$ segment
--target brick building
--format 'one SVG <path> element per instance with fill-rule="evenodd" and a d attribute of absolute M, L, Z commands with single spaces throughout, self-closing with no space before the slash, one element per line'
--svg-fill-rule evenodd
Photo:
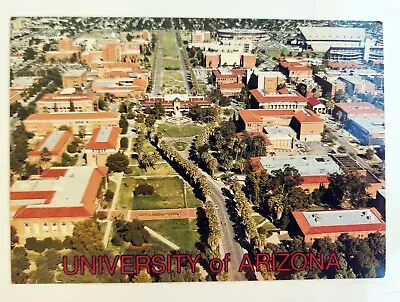
<path fill-rule="evenodd" d="M 85 87 L 86 83 L 86 75 L 87 71 L 85 70 L 67 70 L 62 76 L 62 84 L 63 88 L 81 88 Z"/>
<path fill-rule="evenodd" d="M 69 126 L 74 134 L 78 134 L 83 131 L 87 134 L 91 134 L 95 128 L 108 126 L 113 127 L 119 127 L 120 114 L 115 112 L 68 112 L 62 113 L 56 112 L 58 113 L 44 113 L 32 114 L 23 122 L 27 131 L 35 133 L 37 135 L 44 135 L 50 131 L 58 130 L 59 126 Z"/>
<path fill-rule="evenodd" d="M 105 166 L 109 155 L 114 154 L 118 151 L 119 147 L 119 135 L 121 132 L 121 128 L 113 127 L 101 127 L 94 130 L 91 138 L 86 145 L 84 149 L 86 156 L 87 164 L 90 166 Z"/>
<path fill-rule="evenodd" d="M 244 130 L 250 132 L 262 132 L 264 127 L 269 126 L 288 126 L 295 112 L 294 110 L 274 110 L 252 109 L 239 110 L 238 127 L 240 130 Z"/>
<path fill-rule="evenodd" d="M 284 110 L 288 109 L 299 110 L 304 108 L 307 104 L 307 100 L 300 94 L 296 90 L 288 89 L 284 88 L 277 91 L 277 93 L 269 93 L 262 89 L 254 89 L 250 90 L 250 100 L 251 108 L 257 109 Z"/>
<path fill-rule="evenodd" d="M 254 54 L 246 53 L 241 56 L 241 59 L 240 66 L 244 68 L 254 68 L 256 65 L 256 55 Z"/>
<path fill-rule="evenodd" d="M 339 103 L 335 103 L 335 108 L 333 109 L 332 116 L 339 120 L 339 111 L 341 115 L 341 120 L 344 124 L 349 118 L 358 117 L 384 117 L 384 111 L 375 107 L 375 106 L 367 102 L 350 102 L 352 103 L 344 102 Z"/>
<path fill-rule="evenodd" d="M 320 141 L 321 137 L 321 132 L 322 134 L 324 128 L 324 124 L 323 120 L 319 117 L 311 110 L 307 109 L 303 109 L 296 112 L 293 117 L 289 125 L 296 131 L 297 135 L 297 139 L 304 141 Z"/>
<path fill-rule="evenodd" d="M 339 166 L 330 156 L 297 155 L 299 156 L 281 156 L 259 157 L 252 158 L 251 162 L 254 170 L 259 171 L 265 170 L 268 174 L 272 171 L 282 169 L 287 165 L 291 166 L 298 170 L 299 174 L 301 175 L 302 181 L 299 187 L 311 193 L 313 191 L 323 186 L 327 186 L 329 183 L 329 175 L 341 171 Z"/>
<path fill-rule="evenodd" d="M 374 208 L 366 208 L 364 209 L 334 210 L 324 211 L 293 211 L 292 214 L 298 226 L 299 232 L 303 235 L 305 243 L 311 243 L 316 239 L 327 237 L 334 241 L 342 234 L 346 233 L 354 237 L 365 238 L 371 233 L 378 232 L 385 234 L 386 225 L 380 213 Z"/>
<path fill-rule="evenodd" d="M 63 112 L 92 112 L 94 109 L 94 93 L 84 93 L 78 92 L 73 88 L 67 88 L 59 93 L 49 94 L 49 93 L 44 95 L 37 101 L 36 105 L 36 109 L 38 113 Z"/>
<path fill-rule="evenodd" d="M 281 59 L 279 63 L 279 68 L 282 73 L 291 81 L 294 82 L 299 82 L 307 79 L 311 79 L 312 77 L 312 69 L 309 67 L 298 62 L 291 62 L 286 59 Z"/>
<path fill-rule="evenodd" d="M 107 167 L 53 167 L 42 172 L 42 175 L 31 176 L 30 180 L 20 180 L 16 181 L 11 185 L 10 192 L 10 205 L 11 225 L 15 227 L 18 235 L 20 244 L 24 244 L 26 239 L 30 237 L 34 237 L 41 239 L 48 237 L 63 239 L 67 236 L 71 236 L 74 228 L 74 223 L 93 217 L 98 202 L 102 197 L 103 192 L 107 186 Z"/>

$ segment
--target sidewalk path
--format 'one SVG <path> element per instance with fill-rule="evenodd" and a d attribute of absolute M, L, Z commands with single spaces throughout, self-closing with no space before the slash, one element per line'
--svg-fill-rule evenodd
<path fill-rule="evenodd" d="M 110 177 L 110 179 L 116 183 L 116 188 L 111 207 L 111 209 L 108 214 L 107 219 L 107 224 L 103 240 L 103 244 L 106 248 L 108 243 L 111 230 L 112 223 L 111 214 L 116 207 L 118 199 L 121 184 L 123 175 L 122 171 L 121 173 L 117 173 Z"/>
<path fill-rule="evenodd" d="M 144 220 L 154 220 L 177 219 L 184 219 L 197 218 L 197 208 L 188 208 L 184 209 L 170 209 L 148 210 L 114 210 L 116 209 L 102 211 L 108 213 L 107 219 L 112 221 L 115 218 L 122 214 L 126 220 L 131 220 L 135 219 Z"/>
<path fill-rule="evenodd" d="M 175 250 L 179 250 L 180 248 L 180 247 L 170 241 L 158 233 L 146 226 L 144 226 L 144 228 L 149 234 L 162 242 L 167 245 L 171 248 Z"/>

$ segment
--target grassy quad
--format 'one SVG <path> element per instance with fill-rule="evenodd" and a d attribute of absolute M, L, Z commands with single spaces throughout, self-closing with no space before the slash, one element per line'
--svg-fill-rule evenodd
<path fill-rule="evenodd" d="M 189 137 L 199 135 L 203 127 L 202 126 L 194 125 L 183 125 L 185 126 L 174 125 L 160 124 L 158 127 L 158 131 L 162 133 L 166 130 L 167 134 L 164 135 L 166 136 L 177 137 Z"/>
<path fill-rule="evenodd" d="M 195 243 L 199 241 L 199 235 L 197 231 L 196 219 L 173 219 L 169 220 L 154 220 L 144 221 L 144 224 L 164 237 L 180 247 L 184 249 L 193 249 L 195 244 Z"/>
<path fill-rule="evenodd" d="M 154 168 L 148 168 L 147 171 L 138 167 L 139 166 L 133 166 L 129 167 L 134 171 L 128 175 L 133 176 L 157 176 L 174 175 L 178 175 L 174 169 L 167 163 L 166 162 L 164 163 L 160 163 L 155 165 Z"/>
<path fill-rule="evenodd" d="M 165 70 L 163 73 L 163 84 L 167 87 L 185 87 L 184 75 L 183 74 L 181 71 L 177 71 Z"/>
<path fill-rule="evenodd" d="M 172 178 L 150 179 L 145 180 L 132 178 L 124 178 L 122 182 L 121 188 L 117 205 L 117 209 L 149 210 L 156 209 L 170 209 L 185 208 L 183 193 L 183 181 L 177 177 Z M 140 183 L 147 183 L 153 186 L 155 190 L 154 194 L 146 196 L 134 196 L 133 191 Z"/>

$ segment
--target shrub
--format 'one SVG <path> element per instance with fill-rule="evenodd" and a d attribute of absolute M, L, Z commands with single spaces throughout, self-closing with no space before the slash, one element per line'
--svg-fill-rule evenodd
<path fill-rule="evenodd" d="M 27 250 L 32 250 L 38 253 L 41 253 L 46 250 L 46 246 L 44 242 L 33 237 L 29 237 L 31 238 L 27 238 L 25 246 Z"/>
<path fill-rule="evenodd" d="M 133 168 L 129 167 L 125 170 L 125 174 L 132 174 L 133 172 Z"/>
<path fill-rule="evenodd" d="M 64 248 L 67 249 L 72 249 L 73 246 L 71 237 L 70 236 L 66 236 L 62 243 Z"/>
<path fill-rule="evenodd" d="M 135 196 L 140 195 L 152 195 L 154 192 L 154 187 L 152 185 L 144 183 L 145 184 L 139 184 L 136 188 L 134 192 L 134 194 Z"/>
<path fill-rule="evenodd" d="M 121 149 L 127 149 L 129 144 L 128 138 L 126 137 L 122 137 L 120 141 L 120 145 Z"/>
<path fill-rule="evenodd" d="M 107 190 L 105 194 L 104 198 L 106 201 L 110 201 L 112 200 L 114 196 L 114 192 L 113 192 L 109 190 Z"/>

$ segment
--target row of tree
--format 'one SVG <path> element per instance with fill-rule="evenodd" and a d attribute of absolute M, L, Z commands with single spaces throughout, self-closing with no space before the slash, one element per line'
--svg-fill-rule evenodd
<path fill-rule="evenodd" d="M 183 158 L 177 151 L 167 145 L 165 141 L 161 141 L 158 147 L 167 160 L 171 163 L 171 165 L 176 167 L 180 175 L 184 176 L 195 189 L 197 189 L 204 203 L 204 207 L 208 223 L 208 227 L 209 231 L 207 241 L 212 252 L 219 255 L 219 244 L 221 237 L 221 232 L 220 227 L 216 213 L 214 204 L 210 198 L 211 190 L 207 183 L 207 180 L 205 176 L 201 174 L 197 166 L 188 160 Z"/>

